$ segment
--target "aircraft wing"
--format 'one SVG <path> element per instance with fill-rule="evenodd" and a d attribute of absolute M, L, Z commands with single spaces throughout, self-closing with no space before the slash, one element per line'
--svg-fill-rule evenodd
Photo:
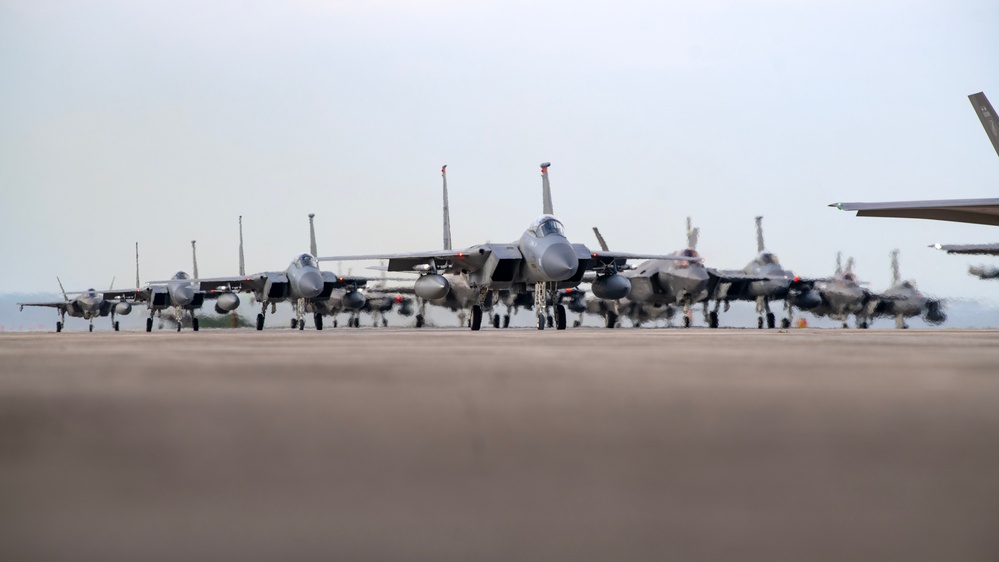
<path fill-rule="evenodd" d="M 198 284 L 201 291 L 208 292 L 226 291 L 241 292 L 250 292 L 262 290 L 268 278 L 268 273 L 262 273 L 249 276 L 242 276 L 192 279 L 190 281 Z M 283 275 L 285 272 L 275 272 Z"/>
<path fill-rule="evenodd" d="M 844 211 L 856 211 L 858 216 L 909 218 L 927 219 L 999 226 L 999 199 L 978 199 L 878 202 L 847 202 L 835 203 L 828 205 Z"/>
<path fill-rule="evenodd" d="M 937 249 L 945 251 L 950 254 L 981 255 L 999 255 L 999 244 L 995 244 L 949 245 L 936 244 L 931 246 Z"/>
<path fill-rule="evenodd" d="M 65 300 L 63 301 L 37 302 L 21 303 L 17 303 L 21 310 L 23 311 L 23 308 L 27 306 L 40 307 L 49 307 L 56 308 L 61 310 L 65 310 L 68 304 Z"/>
<path fill-rule="evenodd" d="M 143 288 L 132 288 L 130 289 L 126 289 L 102 291 L 103 298 L 107 301 L 123 300 L 128 301 L 144 301 L 148 299 L 148 290 Z"/>
<path fill-rule="evenodd" d="M 318 257 L 318 261 L 347 261 L 370 260 L 384 260 L 388 262 L 386 271 L 413 271 L 432 263 L 438 272 L 475 271 L 483 266 L 492 251 L 491 243 L 463 250 L 438 250 L 425 252 L 344 256 Z"/>

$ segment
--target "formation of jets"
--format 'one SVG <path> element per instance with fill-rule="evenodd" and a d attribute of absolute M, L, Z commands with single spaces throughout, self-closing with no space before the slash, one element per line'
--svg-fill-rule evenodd
<path fill-rule="evenodd" d="M 297 255 L 286 268 L 246 275 L 244 268 L 241 216 L 238 276 L 199 278 L 195 253 L 191 275 L 180 270 L 170 279 L 139 284 L 137 244 L 135 288 L 82 291 L 67 294 L 59 280 L 63 301 L 18 303 L 24 306 L 53 307 L 60 313 L 56 331 L 63 331 L 66 315 L 86 319 L 92 332 L 94 318 L 109 317 L 114 331 L 120 329 L 116 318 L 144 305 L 147 311 L 146 331 L 152 331 L 154 318 L 173 317 L 179 332 L 186 319 L 196 332 L 200 326 L 195 312 L 212 300 L 216 314 L 235 313 L 243 294 L 260 307 L 255 326 L 262 331 L 269 308 L 272 315 L 280 303 L 289 302 L 294 313 L 290 327 L 302 330 L 310 317 L 315 328 L 322 331 L 325 318 L 350 313 L 349 326 L 358 326 L 361 311 L 380 318 L 396 304 L 403 315 L 415 314 L 417 328 L 425 326 L 428 305 L 457 311 L 460 323 L 479 331 L 485 316 L 494 328 L 507 327 L 519 308 L 532 309 L 538 329 L 567 329 L 569 312 L 580 315 L 574 326 L 582 325 L 584 314 L 602 315 L 606 328 L 615 328 L 626 318 L 635 326 L 663 319 L 670 325 L 678 313 L 683 327 L 691 327 L 694 307 L 701 305 L 707 327 L 719 328 L 720 314 L 734 301 L 755 302 L 759 328 L 775 328 L 778 322 L 770 304 L 782 304 L 781 328 L 791 327 L 795 309 L 838 320 L 846 328 L 852 315 L 858 328 L 867 328 L 876 317 L 895 318 L 896 328 L 907 328 L 906 319 L 919 316 L 932 325 L 946 321 L 942 302 L 923 296 L 911 280 L 901 280 L 897 250 L 891 253 L 892 285 L 882 293 L 873 292 L 854 274 L 852 257 L 843 268 L 839 254 L 832 276 L 804 278 L 794 274 L 764 245 L 762 217 L 756 217 L 757 254 L 742 270 L 708 268 L 697 250 L 698 230 L 687 221 L 687 247 L 664 255 L 611 251 L 597 228 L 593 228 L 600 250 L 567 240 L 562 222 L 554 215 L 548 171 L 551 163 L 541 163 L 543 213 L 533 220 L 518 240 L 507 243 L 485 243 L 456 250 L 452 249 L 446 167 L 441 168 L 443 183 L 443 248 L 419 252 L 318 256 L 313 215 L 309 214 L 311 251 Z M 839 203 L 830 205 L 863 216 L 918 218 L 999 225 L 999 199 Z M 385 271 L 414 275 L 405 286 L 387 289 L 384 278 L 344 275 L 321 269 L 322 261 L 380 260 Z M 999 121 L 984 93 L 968 96 L 999 155 Z M 999 244 L 939 245 L 933 247 L 955 254 L 999 255 Z M 976 267 L 969 270 L 983 279 L 999 277 L 999 268 Z M 501 319 L 499 306 L 507 307 Z"/>

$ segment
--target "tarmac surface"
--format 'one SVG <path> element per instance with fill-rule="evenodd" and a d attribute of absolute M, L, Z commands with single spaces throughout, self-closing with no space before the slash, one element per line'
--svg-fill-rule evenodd
<path fill-rule="evenodd" d="M 277 329 L 261 332 L 0 334 L 0 560 L 826 560 L 994 560 L 999 558 L 999 331 L 715 330 L 431 330 L 339 329 L 320 332 Z"/>

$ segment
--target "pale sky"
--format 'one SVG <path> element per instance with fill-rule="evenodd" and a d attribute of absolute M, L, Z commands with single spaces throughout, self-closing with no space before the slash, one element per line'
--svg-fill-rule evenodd
<path fill-rule="evenodd" d="M 764 214 L 767 246 L 801 276 L 829 275 L 838 249 L 857 258 L 857 274 L 879 290 L 889 285 L 889 251 L 902 250 L 902 272 L 928 293 L 946 297 L 997 298 L 999 285 L 967 276 L 967 264 L 999 261 L 944 255 L 927 244 L 999 242 L 999 229 L 943 222 L 861 218 L 826 207 L 834 201 L 999 197 L 999 161 L 966 97 L 981 90 L 999 107 L 999 5 L 993 0 L 944 2 L 852 1 L 545 2 L 541 1 L 176 2 L 0 0 L 0 264 L 0 292 L 57 291 L 57 274 L 69 289 L 134 284 L 133 244 L 140 242 L 143 281 L 166 278 L 179 269 L 190 270 L 190 240 L 197 239 L 202 276 L 234 275 L 237 271 L 237 216 L 244 215 L 247 272 L 284 269 L 293 256 L 308 249 L 307 213 L 316 212 L 320 255 L 429 250 L 441 247 L 440 166 L 447 163 L 455 246 L 515 240 L 541 211 L 540 161 L 549 161 L 555 209 L 572 241 L 596 247 L 590 228 L 598 225 L 614 250 L 665 253 L 684 247 L 684 216 L 701 228 L 699 250 L 715 268 L 742 268 L 755 254 L 754 215 Z"/>

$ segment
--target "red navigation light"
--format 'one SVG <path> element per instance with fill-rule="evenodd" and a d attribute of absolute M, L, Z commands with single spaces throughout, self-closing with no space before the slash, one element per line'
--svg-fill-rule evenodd
<path fill-rule="evenodd" d="M 403 299 L 404 298 L 400 295 L 396 295 L 395 299 L 394 300 L 395 303 L 401 303 Z"/>
<path fill-rule="evenodd" d="M 571 288 L 567 288 L 566 291 L 567 294 L 571 293 L 573 289 Z"/>
<path fill-rule="evenodd" d="M 592 257 L 597 258 L 598 256 L 598 254 L 597 253 L 593 253 L 592 256 Z"/>
<path fill-rule="evenodd" d="M 457 254 L 459 258 L 463 257 L 464 256 L 463 252 L 458 252 L 458 254 Z"/>
<path fill-rule="evenodd" d="M 799 276 L 795 276 L 794 279 L 795 282 L 800 282 L 800 278 Z"/>

